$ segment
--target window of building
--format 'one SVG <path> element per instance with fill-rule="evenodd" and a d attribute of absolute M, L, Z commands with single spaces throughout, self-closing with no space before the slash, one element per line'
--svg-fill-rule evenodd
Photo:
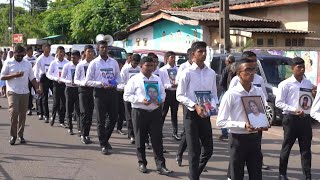
<path fill-rule="evenodd" d="M 239 47 L 240 45 L 239 40 L 240 42 L 239 38 L 240 38 L 237 34 L 236 37 L 236 47 Z"/>
<path fill-rule="evenodd" d="M 144 45 L 145 46 L 147 46 L 148 39 L 146 38 L 143 39 Z"/>
<path fill-rule="evenodd" d="M 268 39 L 267 43 L 269 47 L 270 47 L 274 46 L 274 39 L 272 38 L 270 39 Z"/>
<path fill-rule="evenodd" d="M 291 39 L 290 38 L 286 38 L 285 41 L 285 46 L 290 46 L 291 47 L 292 46 Z"/>
<path fill-rule="evenodd" d="M 257 41 L 257 46 L 263 46 L 264 43 L 262 38 L 258 38 Z"/>
<path fill-rule="evenodd" d="M 292 46 L 298 46 L 298 39 L 294 38 L 292 40 Z"/>
<path fill-rule="evenodd" d="M 136 38 L 136 45 L 139 46 L 140 46 L 140 38 Z"/>
<path fill-rule="evenodd" d="M 245 43 L 244 45 L 245 37 L 241 36 L 241 42 L 240 40 L 241 47 L 244 47 Z"/>
<path fill-rule="evenodd" d="M 298 46 L 304 46 L 305 44 L 305 39 L 303 38 L 299 38 L 298 41 Z"/>

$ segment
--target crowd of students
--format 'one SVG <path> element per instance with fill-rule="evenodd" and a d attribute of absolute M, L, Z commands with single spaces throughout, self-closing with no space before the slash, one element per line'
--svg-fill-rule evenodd
<path fill-rule="evenodd" d="M 113 52 L 108 50 L 108 42 L 101 41 L 97 43 L 98 57 L 95 53 L 95 48 L 90 45 L 86 45 L 82 54 L 78 51 L 72 51 L 67 60 L 65 50 L 62 46 L 58 47 L 54 58 L 50 53 L 50 44 L 43 44 L 43 53 L 37 58 L 32 57 L 32 47 L 24 48 L 20 46 L 15 47 L 13 58 L 4 62 L 1 74 L 1 80 L 6 80 L 10 117 L 11 121 L 10 144 L 15 145 L 17 137 L 21 143 L 26 143 L 24 136 L 24 127 L 26 116 L 32 114 L 33 101 L 34 93 L 39 94 L 36 98 L 36 107 L 39 119 L 53 126 L 57 117 L 60 126 L 67 129 L 67 134 L 74 135 L 73 120 L 77 122 L 77 131 L 83 144 L 91 144 L 90 133 L 94 109 L 97 122 L 97 132 L 102 154 L 109 155 L 112 147 L 109 141 L 116 124 L 118 134 L 127 135 L 122 130 L 122 124 L 125 119 L 128 129 L 127 136 L 131 144 L 135 144 L 138 161 L 138 170 L 143 173 L 148 172 L 145 148 L 152 148 L 158 173 L 164 175 L 172 173 L 166 166 L 163 143 L 163 126 L 169 107 L 171 112 L 172 131 L 172 137 L 180 142 L 175 162 L 181 167 L 183 151 L 188 147 L 189 179 L 198 180 L 213 152 L 213 140 L 210 116 L 217 115 L 217 126 L 228 129 L 229 150 L 230 156 L 228 172 L 228 178 L 233 180 L 244 179 L 244 166 L 247 166 L 250 179 L 258 180 L 262 178 L 262 154 L 261 149 L 262 131 L 268 130 L 269 126 L 256 127 L 248 118 L 241 99 L 248 96 L 261 97 L 262 102 L 266 105 L 266 96 L 261 88 L 264 86 L 260 76 L 256 74 L 257 62 L 256 55 L 250 51 L 244 52 L 241 60 L 235 61 L 231 56 L 227 57 L 234 63 L 232 69 L 234 77 L 228 79 L 228 83 L 223 85 L 225 90 L 219 101 L 217 94 L 216 73 L 204 64 L 207 46 L 205 42 L 194 42 L 188 51 L 188 61 L 184 63 L 178 68 L 175 63 L 175 53 L 171 51 L 167 52 L 165 56 L 166 66 L 158 67 L 158 57 L 152 53 L 145 57 L 136 54 L 128 53 L 126 62 L 113 59 Z M 287 165 L 291 148 L 298 137 L 302 159 L 303 172 L 307 179 L 311 179 L 311 142 L 312 134 L 311 121 L 312 117 L 320 121 L 320 85 L 316 94 L 316 87 L 304 77 L 304 60 L 296 56 L 291 63 L 293 75 L 279 84 L 279 93 L 276 98 L 276 106 L 282 109 L 284 114 L 284 139 L 280 155 L 279 174 L 279 179 L 287 179 Z M 299 108 L 299 89 L 309 89 L 315 98 L 311 108 L 311 116 Z M 179 104 L 183 105 L 183 133 L 178 134 L 178 123 L 177 115 Z M 53 98 L 53 106 L 50 113 L 48 101 L 51 90 Z M 253 102 L 254 108 L 258 108 L 257 103 Z M 261 121 L 259 117 L 254 121 Z"/>

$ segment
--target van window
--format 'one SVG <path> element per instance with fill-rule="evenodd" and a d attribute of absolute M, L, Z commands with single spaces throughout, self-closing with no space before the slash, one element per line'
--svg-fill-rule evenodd
<path fill-rule="evenodd" d="M 274 84 L 278 84 L 282 81 L 286 79 L 291 76 L 293 72 L 290 65 L 289 65 L 287 61 L 283 60 L 284 61 L 278 60 L 263 60 L 259 62 L 261 63 L 261 64 L 266 77 L 268 82 Z"/>
<path fill-rule="evenodd" d="M 213 57 L 211 62 L 210 65 L 211 69 L 213 69 L 216 73 L 220 74 L 220 73 L 219 69 L 220 65 L 221 62 L 220 57 Z"/>
<path fill-rule="evenodd" d="M 126 60 L 126 51 L 124 50 L 113 50 L 115 49 L 111 50 L 114 51 L 114 59 L 117 60 Z"/>

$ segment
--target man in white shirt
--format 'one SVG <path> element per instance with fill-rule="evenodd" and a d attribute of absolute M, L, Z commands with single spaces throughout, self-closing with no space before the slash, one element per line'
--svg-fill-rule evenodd
<path fill-rule="evenodd" d="M 162 111 L 162 119 L 164 124 L 164 122 L 167 114 L 170 107 L 171 115 L 171 121 L 173 129 L 173 132 L 172 137 L 173 137 L 177 140 L 181 140 L 181 138 L 178 134 L 178 124 L 177 115 L 179 106 L 179 102 L 176 99 L 176 86 L 177 88 L 176 77 L 178 69 L 178 68 L 175 64 L 175 58 L 176 54 L 172 51 L 168 51 L 167 53 L 166 51 L 165 57 L 167 64 L 159 69 L 159 76 L 165 88 L 166 95 L 166 99 L 165 99 Z"/>
<path fill-rule="evenodd" d="M 92 120 L 94 105 L 93 88 L 89 86 L 86 85 L 85 79 L 87 72 L 88 67 L 90 62 L 93 60 L 94 54 L 94 47 L 91 45 L 86 45 L 84 48 L 85 59 L 81 61 L 77 64 L 76 69 L 74 80 L 74 83 L 79 86 L 79 96 L 80 116 L 80 120 L 81 134 L 80 141 L 84 144 L 88 144 L 92 143 L 92 142 L 89 136 L 92 123 Z"/>
<path fill-rule="evenodd" d="M 117 116 L 118 108 L 118 97 L 116 89 L 117 85 L 121 81 L 120 74 L 119 66 L 116 60 L 115 60 L 107 56 L 108 50 L 108 43 L 105 41 L 99 41 L 97 46 L 98 46 L 99 55 L 97 58 L 90 62 L 86 76 L 85 81 L 87 86 L 94 87 L 94 103 L 96 108 L 97 120 L 97 128 L 99 140 L 101 148 L 101 153 L 105 155 L 109 154 L 108 150 L 112 148 L 109 142 L 111 135 L 115 126 Z"/>
<path fill-rule="evenodd" d="M 187 113 L 191 117 L 184 120 L 184 125 L 186 133 L 186 138 L 188 147 L 189 171 L 189 178 L 192 180 L 198 180 L 201 174 L 212 154 L 213 150 L 212 128 L 211 127 L 210 116 L 205 114 L 205 110 L 197 100 L 196 93 L 202 91 L 206 91 L 210 97 L 209 99 L 211 106 L 217 108 L 216 104 L 218 103 L 215 72 L 204 64 L 206 57 L 206 51 L 207 43 L 198 41 L 200 42 L 194 42 L 191 47 L 192 58 L 193 64 L 183 72 L 179 80 L 176 95 L 177 100 L 188 108 Z M 201 140 L 201 146 L 199 140 Z"/>
<path fill-rule="evenodd" d="M 38 109 L 39 120 L 43 120 L 43 116 L 45 116 L 45 120 L 48 121 L 49 119 L 48 97 L 49 93 L 49 88 L 52 92 L 53 91 L 52 80 L 48 79 L 46 75 L 47 72 L 51 63 L 54 59 L 55 58 L 50 55 L 51 48 L 50 44 L 44 44 L 42 45 L 43 53 L 37 59 L 35 64 L 34 71 L 36 79 L 41 85 L 43 89 L 43 93 L 41 97 L 39 98 L 38 103 L 39 106 Z"/>
<path fill-rule="evenodd" d="M 32 64 L 32 68 L 35 64 L 36 59 L 33 55 L 33 50 L 32 46 L 27 46 L 26 49 L 26 56 L 23 58 L 28 61 Z M 28 110 L 27 115 L 32 115 L 33 101 L 33 96 L 31 91 L 33 86 L 31 82 L 29 82 L 29 92 L 30 90 L 29 97 Z"/>
<path fill-rule="evenodd" d="M 131 64 L 131 62 L 133 57 L 133 53 L 127 53 L 126 56 L 126 61 L 123 67 L 125 67 Z"/>
<path fill-rule="evenodd" d="M 138 54 L 133 54 L 132 56 L 132 60 L 129 65 L 122 67 L 120 74 L 122 82 L 124 85 L 125 87 L 128 82 L 130 78 L 131 78 L 140 72 L 140 68 L 139 64 L 141 59 L 141 56 Z M 124 101 L 125 112 L 125 116 L 127 124 L 128 132 L 128 137 L 130 140 L 132 145 L 133 144 L 135 143 L 135 138 L 133 128 L 131 112 L 132 111 L 131 102 Z"/>
<path fill-rule="evenodd" d="M 34 76 L 31 63 L 23 59 L 25 54 L 25 50 L 26 49 L 19 45 L 15 47 L 14 58 L 7 60 L 2 69 L 1 74 L 1 80 L 7 80 L 7 93 L 8 97 L 9 111 L 11 122 L 11 129 L 10 133 L 11 135 L 10 144 L 14 145 L 18 135 L 21 144 L 26 143 L 26 142 L 23 136 L 27 110 L 28 106 L 28 98 L 29 92 L 28 85 L 29 79 L 37 90 L 35 91 L 40 94 L 41 91 L 37 82 Z"/>
<path fill-rule="evenodd" d="M 233 88 L 229 89 L 224 95 L 220 103 L 219 111 L 216 122 L 217 126 L 224 128 L 228 128 L 230 133 L 229 138 L 229 146 L 230 158 L 229 162 L 230 176 L 231 180 L 242 180 L 244 175 L 244 166 L 247 166 L 249 177 L 250 179 L 261 180 L 262 178 L 262 169 L 261 136 L 258 132 L 269 129 L 268 127 L 254 128 L 253 127 L 247 117 L 241 98 L 245 96 L 261 96 L 265 106 L 267 104 L 263 93 L 256 87 L 252 83 L 256 71 L 256 67 L 249 58 L 244 58 L 238 61 L 237 60 L 235 65 L 237 74 L 240 78 L 240 82 Z"/>
<path fill-rule="evenodd" d="M 61 81 L 66 84 L 65 92 L 66 102 L 66 106 L 68 122 L 68 126 L 69 130 L 68 129 L 68 134 L 72 135 L 74 134 L 73 130 L 72 117 L 74 116 L 77 122 L 78 132 L 79 133 L 81 133 L 80 118 L 79 99 L 78 90 L 78 86 L 74 83 L 74 79 L 76 67 L 80 59 L 80 52 L 77 50 L 75 50 L 71 52 L 71 61 L 64 65 L 62 71 L 61 78 L 60 76 L 60 81 Z"/>
<path fill-rule="evenodd" d="M 180 167 L 182 164 L 182 158 L 183 154 L 187 147 L 187 145 L 185 133 L 185 128 L 183 128 L 183 132 L 181 134 L 181 138 L 178 149 L 176 156 L 176 162 Z M 191 67 L 192 63 L 191 49 L 190 47 L 187 51 L 188 58 L 186 62 L 180 65 L 180 66 L 177 73 L 176 80 L 177 81 L 176 83 L 178 84 L 183 71 L 188 68 Z M 184 104 L 183 107 L 183 122 L 186 118 L 190 118 L 187 115 L 187 108 Z"/>
<path fill-rule="evenodd" d="M 150 130 L 151 141 L 155 158 L 157 170 L 158 174 L 167 175 L 173 172 L 167 169 L 165 163 L 165 159 L 163 155 L 163 150 L 161 112 L 161 105 L 164 101 L 165 97 L 165 91 L 160 78 L 152 74 L 154 67 L 154 63 L 152 58 L 148 57 L 143 57 L 141 61 L 140 60 L 141 72 L 133 76 L 128 82 L 125 88 L 124 94 L 123 96 L 124 100 L 132 103 L 132 118 L 135 137 L 135 142 L 137 150 L 137 154 L 139 166 L 139 171 L 143 173 L 148 172 L 146 167 L 147 163 L 145 149 L 145 141 L 148 135 L 148 131 Z"/>
<path fill-rule="evenodd" d="M 298 138 L 300 150 L 301 158 L 301 162 L 304 174 L 307 180 L 311 180 L 311 146 L 312 134 L 311 119 L 309 115 L 305 113 L 303 109 L 301 109 L 299 102 L 301 90 L 304 89 L 312 90 L 314 86 L 310 81 L 304 77 L 305 69 L 305 65 L 303 59 L 299 57 L 292 58 L 292 65 L 293 75 L 287 79 L 281 82 L 278 86 L 279 91 L 276 97 L 275 103 L 276 107 L 282 109 L 284 116 L 282 123 L 283 128 L 284 132 L 284 138 L 280 155 L 279 172 L 279 180 L 287 180 L 287 171 L 288 161 L 291 149 L 297 138 Z"/>
<path fill-rule="evenodd" d="M 55 120 L 56 114 L 58 111 L 59 119 L 59 123 L 61 127 L 66 128 L 68 127 L 64 124 L 66 108 L 65 109 L 66 102 L 65 95 L 64 90 L 65 92 L 65 83 L 62 82 L 60 78 L 61 78 L 62 70 L 64 65 L 68 63 L 69 61 L 65 59 L 65 51 L 64 47 L 60 46 L 57 47 L 56 56 L 57 58 L 53 61 L 51 63 L 49 67 L 49 69 L 46 75 L 49 79 L 53 81 L 53 101 L 52 116 L 50 120 L 50 125 L 53 126 Z M 45 123 L 49 123 L 48 119 L 45 119 Z"/>
<path fill-rule="evenodd" d="M 312 105 L 310 114 L 311 116 L 312 117 L 316 120 L 320 122 L 320 84 L 318 84 L 316 96 L 314 100 Z"/>

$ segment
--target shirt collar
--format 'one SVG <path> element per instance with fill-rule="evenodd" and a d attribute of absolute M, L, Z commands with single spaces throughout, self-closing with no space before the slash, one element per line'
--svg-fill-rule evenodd
<path fill-rule="evenodd" d="M 150 77 L 151 78 L 147 78 L 140 70 L 139 75 L 143 78 L 141 79 L 151 80 L 153 75 L 152 73 Z"/>
<path fill-rule="evenodd" d="M 294 76 L 293 74 L 289 79 L 288 77 L 288 81 L 294 83 L 299 82 L 297 83 L 301 83 L 306 79 L 303 77 L 301 82 L 297 81 L 297 80 Z"/>
<path fill-rule="evenodd" d="M 106 60 L 102 59 L 100 55 L 97 57 L 101 60 L 100 61 L 108 62 L 110 59 L 109 55 L 108 58 Z"/>
<path fill-rule="evenodd" d="M 201 70 L 197 64 L 195 63 L 191 63 L 193 64 L 189 67 L 193 70 L 194 70 L 198 69 Z M 202 70 L 205 70 L 207 67 L 205 64 L 204 67 Z"/>
<path fill-rule="evenodd" d="M 240 82 L 237 83 L 237 84 L 233 89 L 239 92 L 247 92 L 248 93 L 244 88 Z M 251 87 L 249 91 L 249 93 L 253 92 L 255 89 L 254 85 L 252 84 L 254 83 L 251 83 Z"/>

